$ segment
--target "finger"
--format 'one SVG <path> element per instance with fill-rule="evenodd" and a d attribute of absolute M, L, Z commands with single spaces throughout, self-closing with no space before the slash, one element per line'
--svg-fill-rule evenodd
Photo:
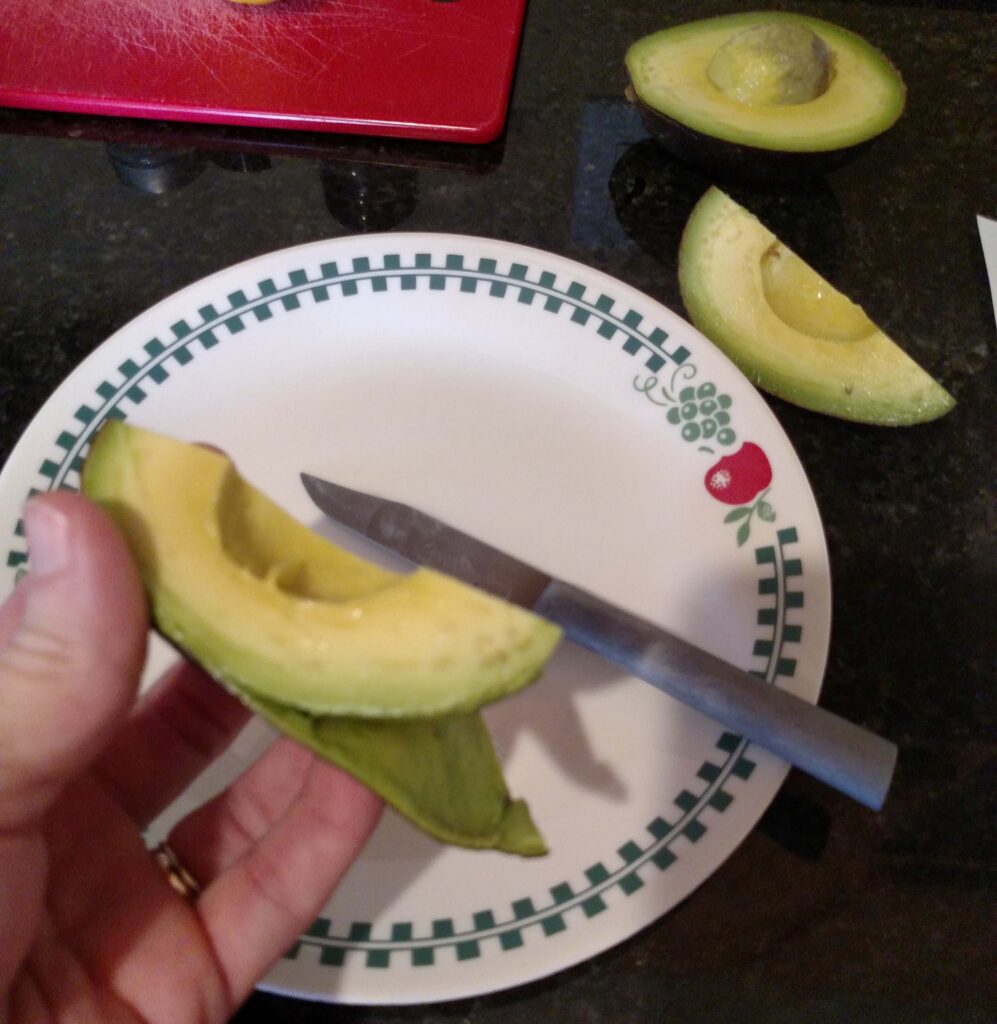
<path fill-rule="evenodd" d="M 380 799 L 342 770 L 314 756 L 290 741 L 280 741 L 228 791 L 175 829 L 169 840 L 181 858 L 207 885 L 196 906 L 214 946 L 217 960 L 236 1003 L 244 998 L 260 978 L 314 920 L 376 826 L 383 805 Z"/>
<path fill-rule="evenodd" d="M 23 616 L 28 587 L 19 585 L 0 606 L 0 649 L 6 647 L 17 628 Z"/>
<path fill-rule="evenodd" d="M 200 916 L 215 948 L 217 959 L 230 991 L 237 1002 L 245 998 L 268 969 L 314 921 L 371 834 L 381 813 L 382 802 L 352 777 L 328 763 L 314 758 L 301 792 L 284 816 L 240 859 L 206 890 L 198 904 Z"/>
<path fill-rule="evenodd" d="M 278 822 L 301 792 L 314 756 L 305 748 L 289 738 L 279 738 L 223 792 L 185 817 L 170 831 L 169 842 L 181 855 L 184 863 L 205 887 L 236 862 Z"/>
<path fill-rule="evenodd" d="M 176 799 L 198 775 L 226 749 L 253 714 L 198 667 L 183 660 L 166 672 L 143 698 L 95 765 L 96 775 L 138 825 L 143 828 Z"/>
<path fill-rule="evenodd" d="M 80 496 L 62 491 L 31 500 L 25 508 L 24 523 L 29 545 L 31 572 L 22 580 L 0 619 L 0 629 L 7 640 L 0 649 L 0 793 L 0 832 L 27 827 L 39 819 L 66 781 L 91 762 L 133 703 L 145 652 L 148 625 L 143 589 L 124 542 L 113 523 L 97 506 Z"/>

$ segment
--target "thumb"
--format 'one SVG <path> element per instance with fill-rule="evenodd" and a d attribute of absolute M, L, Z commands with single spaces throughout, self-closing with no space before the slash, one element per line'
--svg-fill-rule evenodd
<path fill-rule="evenodd" d="M 30 500 L 23 514 L 32 570 L 0 609 L 0 813 L 0 832 L 28 827 L 43 815 L 65 784 L 92 761 L 133 703 L 145 654 L 149 620 L 141 584 L 121 534 L 100 508 L 80 495 L 60 491 Z"/>

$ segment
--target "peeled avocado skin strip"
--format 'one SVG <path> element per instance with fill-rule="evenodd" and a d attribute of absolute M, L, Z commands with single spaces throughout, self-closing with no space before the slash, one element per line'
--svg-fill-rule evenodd
<path fill-rule="evenodd" d="M 395 721 L 311 714 L 243 693 L 245 702 L 272 725 L 329 761 L 337 764 L 382 796 L 391 806 L 431 835 L 444 842 L 474 848 L 488 848 L 524 856 L 544 855 L 548 850 L 532 819 L 525 801 L 511 799 L 486 726 L 479 712 L 433 718 Z"/>
<path fill-rule="evenodd" d="M 403 602 L 397 602 L 397 614 L 384 619 L 384 645 L 399 645 L 395 704 L 385 708 L 374 702 L 364 714 L 305 703 L 301 689 L 291 687 L 298 637 L 328 601 L 330 608 L 378 596 L 395 577 L 310 532 L 240 478 L 223 456 L 116 421 L 108 421 L 94 439 L 83 469 L 83 492 L 103 506 L 125 535 L 149 594 L 154 626 L 165 639 L 278 729 L 355 776 L 423 830 L 442 842 L 532 856 L 547 852 L 524 801 L 511 799 L 492 741 L 478 707 L 503 693 L 481 683 L 483 669 L 473 644 L 466 666 L 445 666 L 447 683 L 475 703 L 435 713 L 420 696 L 419 686 L 439 686 L 434 672 L 416 661 L 422 630 L 440 629 L 435 649 L 477 638 L 511 661 L 503 670 L 507 693 L 536 678 L 560 634 L 553 625 L 477 591 L 438 577 L 428 605 L 423 591 L 408 589 L 422 605 L 410 615 Z M 343 683 L 358 662 L 340 665 L 336 616 L 304 645 L 310 651 L 324 644 L 330 651 L 324 673 L 329 687 L 359 686 L 357 679 Z M 260 623 L 276 620 L 288 646 L 275 645 Z M 214 590 L 216 576 L 223 576 L 225 601 Z M 216 628 L 226 627 L 228 647 L 217 639 Z M 254 670 L 244 681 L 239 666 L 245 664 Z M 472 609 L 465 624 L 459 616 L 465 607 Z M 262 604 L 266 616 L 253 617 Z M 232 632 L 245 635 L 235 645 Z"/>

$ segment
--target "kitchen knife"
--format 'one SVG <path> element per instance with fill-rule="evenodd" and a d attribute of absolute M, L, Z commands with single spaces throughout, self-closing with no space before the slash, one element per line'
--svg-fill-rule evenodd
<path fill-rule="evenodd" d="M 557 579 L 409 505 L 363 493 L 304 473 L 300 477 L 310 497 L 327 516 L 417 564 L 427 566 L 524 607 L 560 626 L 569 640 L 600 655 L 724 726 L 876 811 L 886 798 L 898 754 L 895 744 L 736 667 L 653 624 L 567 582 Z"/>

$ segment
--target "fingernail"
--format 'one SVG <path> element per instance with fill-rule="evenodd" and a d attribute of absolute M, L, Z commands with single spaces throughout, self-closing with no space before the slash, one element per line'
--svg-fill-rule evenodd
<path fill-rule="evenodd" d="M 42 499 L 29 501 L 24 510 L 24 524 L 29 552 L 29 564 L 32 572 L 40 576 L 58 572 L 67 564 L 69 556 L 69 521 L 63 512 Z"/>

